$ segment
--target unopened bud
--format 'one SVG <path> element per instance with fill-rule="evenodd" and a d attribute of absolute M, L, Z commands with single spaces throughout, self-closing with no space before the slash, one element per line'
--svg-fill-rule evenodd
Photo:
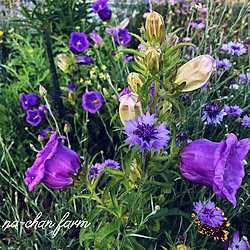
<path fill-rule="evenodd" d="M 41 85 L 39 87 L 39 92 L 42 97 L 46 96 L 47 92 L 45 88 Z"/>
<path fill-rule="evenodd" d="M 133 72 L 128 75 L 128 84 L 130 88 L 131 92 L 138 93 L 143 84 L 143 83 L 145 79 L 142 75 L 138 73 Z"/>
<path fill-rule="evenodd" d="M 108 92 L 106 88 L 104 88 L 102 89 L 103 93 L 103 94 L 105 98 L 109 98 L 110 97 L 110 93 Z"/>
<path fill-rule="evenodd" d="M 60 69 L 64 72 L 66 73 L 68 70 L 69 65 L 71 64 L 71 60 L 67 55 L 62 53 L 63 54 L 60 54 L 57 56 L 59 60 L 58 62 L 57 60 L 57 64 Z"/>
<path fill-rule="evenodd" d="M 68 97 L 71 102 L 74 102 L 75 98 L 75 95 L 73 91 L 71 89 L 68 94 Z"/>
<path fill-rule="evenodd" d="M 159 211 L 160 210 L 160 206 L 158 205 L 156 205 L 155 208 L 156 211 Z"/>
<path fill-rule="evenodd" d="M 65 124 L 64 127 L 64 132 L 67 133 L 70 131 L 68 124 Z"/>
<path fill-rule="evenodd" d="M 163 18 L 159 13 L 153 11 L 147 16 L 146 21 L 145 29 L 146 29 L 145 35 L 147 40 L 150 42 L 152 42 L 157 45 L 159 45 L 164 41 L 165 35 L 165 26 Z"/>
<path fill-rule="evenodd" d="M 195 90 L 202 87 L 206 82 L 209 78 L 215 66 L 215 61 L 211 56 L 207 55 L 202 55 L 193 59 L 185 64 L 179 68 L 174 83 L 175 87 L 177 85 L 182 85 L 183 87 L 181 91 L 183 92 L 187 92 Z"/>
<path fill-rule="evenodd" d="M 163 64 L 163 55 L 161 49 L 159 47 L 155 46 L 156 47 L 152 47 L 148 48 L 146 52 L 145 53 L 145 60 L 148 70 L 154 73 L 158 72 L 162 68 Z"/>
<path fill-rule="evenodd" d="M 124 95 L 119 99 L 120 103 L 119 110 L 119 114 L 122 122 L 125 127 L 126 125 L 125 121 L 132 120 L 133 120 L 139 116 L 141 117 L 142 115 L 142 108 L 141 104 L 138 100 L 138 96 L 139 97 L 136 93 L 132 93 L 131 91 L 131 93 Z"/>
<path fill-rule="evenodd" d="M 134 183 L 138 180 L 136 179 L 141 179 L 141 175 L 139 171 L 139 169 L 137 163 L 135 159 L 134 158 L 130 165 L 129 175 L 129 179 Z"/>
<path fill-rule="evenodd" d="M 179 37 L 175 34 L 172 38 L 168 39 L 172 34 L 173 33 L 168 33 L 166 39 L 168 40 L 166 40 L 168 44 L 167 43 L 167 47 L 171 48 L 177 45 L 179 41 Z"/>
<path fill-rule="evenodd" d="M 38 135 L 38 141 L 41 142 L 43 141 L 43 139 L 41 135 Z"/>

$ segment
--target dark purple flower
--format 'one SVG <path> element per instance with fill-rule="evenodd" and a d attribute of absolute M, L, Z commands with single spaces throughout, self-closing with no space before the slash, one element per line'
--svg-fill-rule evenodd
<path fill-rule="evenodd" d="M 246 114 L 242 119 L 241 121 L 241 125 L 245 126 L 250 127 L 250 116 L 249 118 Z"/>
<path fill-rule="evenodd" d="M 94 61 L 93 60 L 91 56 L 92 55 L 87 55 L 83 56 L 78 56 L 76 62 L 81 65 L 92 65 L 90 64 Z"/>
<path fill-rule="evenodd" d="M 39 128 L 39 132 L 41 136 L 42 138 L 43 136 L 43 138 L 48 136 L 51 131 L 52 133 L 52 129 L 50 128 L 45 128 L 44 130 L 40 130 Z"/>
<path fill-rule="evenodd" d="M 234 237 L 231 245 L 229 246 L 228 247 L 229 240 L 225 241 L 223 244 L 225 249 L 228 250 L 249 250 L 249 248 L 247 244 L 243 239 L 243 238 L 240 239 L 239 235 L 239 231 L 236 231 L 234 235 Z M 232 235 L 230 237 L 232 240 Z"/>
<path fill-rule="evenodd" d="M 244 168 L 243 161 L 249 150 L 250 146 L 250 139 L 245 139 L 238 141 L 236 136 L 232 133 L 228 135 L 226 140 L 219 143 L 213 142 L 206 139 L 200 139 L 187 144 L 181 152 L 180 169 L 184 177 L 196 183 L 204 185 L 213 188 L 215 195 L 219 198 L 227 199 L 236 207 L 236 200 L 235 195 L 241 184 L 244 173 Z"/>
<path fill-rule="evenodd" d="M 34 107 L 39 105 L 40 103 L 40 99 L 38 95 L 34 94 L 31 94 L 25 95 L 23 92 L 22 95 L 20 99 L 20 100 L 22 104 L 23 109 L 28 110 L 30 107 Z"/>
<path fill-rule="evenodd" d="M 227 43 L 229 44 L 223 44 L 222 49 L 223 50 L 227 50 L 228 53 L 233 55 L 235 54 L 239 56 L 246 53 L 246 49 L 242 43 L 238 42 L 235 44 L 232 42 Z"/>
<path fill-rule="evenodd" d="M 79 168 L 80 162 L 80 158 L 77 153 L 60 143 L 63 140 L 67 140 L 67 138 L 63 136 L 58 137 L 58 131 L 55 131 L 55 133 L 51 135 L 49 140 L 43 150 L 36 155 L 36 159 L 32 167 L 25 173 L 27 177 L 24 181 L 29 188 L 29 191 L 33 191 L 34 187 L 41 182 L 54 189 L 61 189 L 71 184 L 73 180 L 69 174 L 75 175 Z"/>
<path fill-rule="evenodd" d="M 94 179 L 96 179 L 103 170 L 103 168 L 101 164 L 99 163 L 95 163 L 97 164 L 92 165 L 89 173 L 89 178 L 91 181 L 94 175 Z"/>
<path fill-rule="evenodd" d="M 210 124 L 215 125 L 220 124 L 220 121 L 222 121 L 224 116 L 227 114 L 217 106 L 214 105 L 210 103 L 211 104 L 209 104 L 205 106 L 203 111 L 202 112 L 203 115 L 201 119 L 203 121 L 207 120 L 207 123 Z"/>
<path fill-rule="evenodd" d="M 240 116 L 243 111 L 240 107 L 239 109 L 239 106 L 235 105 L 236 106 L 232 106 L 224 105 L 224 106 L 223 108 L 226 113 L 231 116 Z"/>
<path fill-rule="evenodd" d="M 69 45 L 69 47 L 72 53 L 77 54 L 79 54 L 83 52 L 87 49 L 89 48 L 90 44 L 87 38 L 88 38 L 86 34 L 82 32 L 72 32 L 70 36 Z"/>
<path fill-rule="evenodd" d="M 85 110 L 90 112 L 91 113 L 96 113 L 101 107 L 104 103 L 104 100 L 101 94 L 94 91 L 92 91 L 85 93 L 82 97 L 82 105 Z"/>
<path fill-rule="evenodd" d="M 200 88 L 204 90 L 206 89 L 208 85 L 208 81 L 206 81 L 206 83 Z"/>
<path fill-rule="evenodd" d="M 75 84 L 73 83 L 70 84 L 66 86 L 69 90 L 74 91 L 72 90 L 77 89 Z"/>
<path fill-rule="evenodd" d="M 95 30 L 93 30 L 92 33 L 89 34 L 90 38 L 94 41 L 97 46 L 98 44 L 98 46 L 103 44 L 103 39 L 97 34 Z"/>
<path fill-rule="evenodd" d="M 27 113 L 26 121 L 32 125 L 33 126 L 37 126 L 45 117 L 45 115 L 43 111 L 39 109 L 35 109 L 33 110 L 28 110 Z"/>
<path fill-rule="evenodd" d="M 177 146 L 181 146 L 181 145 L 184 141 L 188 139 L 189 135 L 187 132 L 182 132 L 176 136 L 176 144 Z"/>
<path fill-rule="evenodd" d="M 98 1 L 92 6 L 93 10 L 94 13 L 98 13 L 99 17 L 104 21 L 109 20 L 111 16 L 112 11 L 111 10 L 108 6 L 107 4 L 108 0 L 100 0 Z"/>
<path fill-rule="evenodd" d="M 217 58 L 216 63 L 217 68 L 221 69 L 225 68 L 223 69 L 228 70 L 231 68 L 232 64 L 228 59 L 218 60 Z"/>
<path fill-rule="evenodd" d="M 119 28 L 118 31 L 115 32 L 114 37 L 115 42 L 119 45 L 126 46 L 131 40 L 131 36 L 130 36 L 128 31 L 127 29 L 123 29 Z"/>
<path fill-rule="evenodd" d="M 223 223 L 224 218 L 223 215 L 223 211 L 215 206 L 214 202 L 209 201 L 200 214 L 198 218 L 200 219 L 201 224 L 207 224 L 212 226 L 213 227 L 218 227 L 218 225 Z M 200 202 L 196 202 L 194 210 L 194 211 L 197 215 L 201 210 L 203 206 L 206 202 L 204 202 L 198 201 Z"/>
<path fill-rule="evenodd" d="M 133 56 L 130 56 L 127 54 L 124 55 L 124 60 L 127 61 L 129 61 L 133 59 Z"/>
<path fill-rule="evenodd" d="M 130 91 L 129 87 L 126 87 L 120 94 L 118 100 L 119 98 L 119 101 L 122 96 L 130 93 Z"/>
<path fill-rule="evenodd" d="M 153 146 L 159 153 L 159 149 L 163 149 L 167 144 L 167 143 L 170 138 L 167 134 L 170 132 L 166 129 L 165 121 L 159 125 L 154 126 L 154 125 L 158 119 L 153 117 L 155 117 L 155 115 L 150 115 L 149 111 L 147 113 L 142 115 L 142 117 L 135 118 L 135 120 L 126 120 L 125 122 L 127 126 L 123 128 L 124 132 L 122 132 L 130 137 L 125 140 L 125 143 L 130 143 L 129 148 L 133 145 L 138 146 L 140 146 L 140 152 L 143 152 L 145 148 L 149 151 L 152 151 Z"/>

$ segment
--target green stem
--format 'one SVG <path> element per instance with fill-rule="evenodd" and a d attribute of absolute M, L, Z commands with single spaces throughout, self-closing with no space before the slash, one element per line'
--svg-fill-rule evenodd
<path fill-rule="evenodd" d="M 205 246 L 209 237 L 207 235 L 206 238 L 205 238 L 201 247 L 201 249 L 204 249 Z"/>

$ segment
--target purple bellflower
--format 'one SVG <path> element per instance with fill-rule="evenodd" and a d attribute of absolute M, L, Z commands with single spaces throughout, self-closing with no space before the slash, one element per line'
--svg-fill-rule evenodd
<path fill-rule="evenodd" d="M 155 117 L 155 115 L 151 115 L 148 111 L 147 113 L 142 115 L 142 117 L 135 118 L 135 120 L 126 120 L 125 122 L 127 126 L 123 128 L 124 132 L 122 132 L 130 137 L 125 140 L 125 143 L 130 143 L 129 148 L 133 145 L 138 146 L 140 146 L 140 152 L 143 152 L 145 148 L 149 151 L 152 151 L 152 148 L 155 148 L 158 152 L 159 154 L 159 149 L 163 149 L 165 145 L 166 147 L 167 145 L 167 141 L 171 138 L 166 134 L 169 134 L 169 132 L 166 128 L 166 126 L 164 122 L 162 124 L 154 126 L 154 125 L 158 119 L 153 117 Z"/>
<path fill-rule="evenodd" d="M 227 114 L 217 106 L 214 105 L 210 103 L 204 107 L 204 109 L 202 113 L 203 115 L 201 119 L 203 121 L 207 120 L 207 123 L 210 124 L 215 125 L 220 124 L 220 123 L 223 119 L 223 117 Z"/>
<path fill-rule="evenodd" d="M 97 2 L 93 4 L 92 9 L 93 7 L 93 12 L 98 14 L 100 18 L 104 21 L 109 20 L 111 17 L 112 12 L 110 8 L 109 8 L 107 4 L 108 0 L 101 0 L 97 1 Z"/>
<path fill-rule="evenodd" d="M 250 148 L 250 139 L 245 139 L 238 141 L 236 136 L 232 133 L 228 135 L 226 140 L 219 143 L 213 142 L 206 139 L 200 139 L 187 144 L 181 152 L 180 169 L 183 176 L 193 182 L 213 188 L 215 195 L 219 198 L 229 200 L 236 207 L 236 200 L 235 195 L 241 184 L 242 179 L 245 175 L 243 161 Z"/>
<path fill-rule="evenodd" d="M 225 249 L 228 250 L 249 250 L 249 248 L 247 244 L 243 239 L 243 238 L 240 239 L 239 235 L 239 231 L 236 231 L 234 235 L 233 241 L 232 242 L 230 246 L 228 246 L 229 240 L 225 241 L 223 244 Z M 231 238 L 232 240 L 232 235 L 228 238 Z"/>
<path fill-rule="evenodd" d="M 85 110 L 90 112 L 91 113 L 95 113 L 101 108 L 105 101 L 104 100 L 101 94 L 94 91 L 92 91 L 85 93 L 82 97 L 82 105 Z"/>
<path fill-rule="evenodd" d="M 81 65 L 92 65 L 90 64 L 94 61 L 93 60 L 91 56 L 92 55 L 87 55 L 83 56 L 78 56 L 76 62 Z"/>
<path fill-rule="evenodd" d="M 23 109 L 28 110 L 30 107 L 34 107 L 39 105 L 40 103 L 40 99 L 38 95 L 34 94 L 31 94 L 25 95 L 23 92 L 22 95 L 20 99 L 20 100 L 22 104 Z"/>
<path fill-rule="evenodd" d="M 103 39 L 97 34 L 95 30 L 93 30 L 92 33 L 89 34 L 90 38 L 95 42 L 95 45 L 99 46 L 103 44 Z"/>
<path fill-rule="evenodd" d="M 88 38 L 86 34 L 82 32 L 72 32 L 70 36 L 69 45 L 69 47 L 72 53 L 77 54 L 79 54 L 83 52 L 87 49 L 89 48 L 90 44 L 87 38 Z"/>
<path fill-rule="evenodd" d="M 118 100 L 119 98 L 119 101 L 122 96 L 130 93 L 130 91 L 129 87 L 126 87 L 120 94 Z"/>
<path fill-rule="evenodd" d="M 29 188 L 29 192 L 33 191 L 34 187 L 41 182 L 50 187 L 54 189 L 60 189 L 64 188 L 72 183 L 72 178 L 69 174 L 76 175 L 79 168 L 80 158 L 78 154 L 61 143 L 62 140 L 67 140 L 67 138 L 63 136 L 58 137 L 58 131 L 55 131 L 55 133 L 51 135 L 49 140 L 43 150 L 36 155 L 36 159 L 32 167 L 25 173 L 27 177 L 24 181 Z"/>
<path fill-rule="evenodd" d="M 225 106 L 223 108 L 226 113 L 230 116 L 240 116 L 242 114 L 243 110 L 236 105 L 234 106 L 223 105 Z"/>
<path fill-rule="evenodd" d="M 33 126 L 37 126 L 45 117 L 45 115 L 43 111 L 39 109 L 35 109 L 33 110 L 27 110 L 27 114 L 26 121 L 32 125 Z"/>
<path fill-rule="evenodd" d="M 119 45 L 126 46 L 131 40 L 131 36 L 130 36 L 128 31 L 127 29 L 123 29 L 119 28 L 118 31 L 115 32 L 114 37 L 115 42 Z"/>

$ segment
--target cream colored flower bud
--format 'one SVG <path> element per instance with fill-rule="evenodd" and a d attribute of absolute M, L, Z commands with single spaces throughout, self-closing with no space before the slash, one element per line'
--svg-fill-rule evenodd
<path fill-rule="evenodd" d="M 187 92 L 195 90 L 202 87 L 206 82 L 209 78 L 215 66 L 215 61 L 211 56 L 207 55 L 201 55 L 191 60 L 179 68 L 174 82 L 174 85 L 184 85 L 184 88 L 180 91 L 185 92 Z"/>
<path fill-rule="evenodd" d="M 132 93 L 131 91 L 131 93 L 124 95 L 118 100 L 120 101 L 119 112 L 120 118 L 125 127 L 126 125 L 125 121 L 132 120 L 133 120 L 139 116 L 141 117 L 142 115 L 142 108 L 141 104 L 138 100 L 139 96 L 135 93 Z"/>
<path fill-rule="evenodd" d="M 159 45 L 164 41 L 165 35 L 165 26 L 163 18 L 159 13 L 153 11 L 148 15 L 146 19 L 146 23 L 145 27 L 146 31 L 145 35 L 147 40 L 156 44 Z"/>
<path fill-rule="evenodd" d="M 71 60 L 67 55 L 62 53 L 63 54 L 60 54 L 57 56 L 59 60 L 58 62 L 57 60 L 57 65 L 62 71 L 66 73 L 70 64 L 71 64 Z"/>
<path fill-rule="evenodd" d="M 145 79 L 142 75 L 138 73 L 133 72 L 128 75 L 128 84 L 129 86 L 131 91 L 135 93 L 138 93 L 143 84 L 143 83 Z"/>
<path fill-rule="evenodd" d="M 179 37 L 175 34 L 168 42 L 168 47 L 171 48 L 177 45 L 179 41 Z M 168 41 L 168 39 L 172 34 L 173 33 L 168 33 L 166 38 Z"/>
<path fill-rule="evenodd" d="M 133 159 L 130 165 L 129 175 L 129 179 L 134 183 L 136 183 L 139 178 L 140 181 L 141 177 L 141 174 L 139 170 L 140 169 L 135 159 Z"/>
<path fill-rule="evenodd" d="M 152 47 L 148 48 L 146 52 L 145 53 L 145 60 L 148 70 L 154 73 L 158 72 L 162 68 L 163 64 L 163 55 L 161 49 L 159 47 L 155 46 L 156 47 Z"/>

